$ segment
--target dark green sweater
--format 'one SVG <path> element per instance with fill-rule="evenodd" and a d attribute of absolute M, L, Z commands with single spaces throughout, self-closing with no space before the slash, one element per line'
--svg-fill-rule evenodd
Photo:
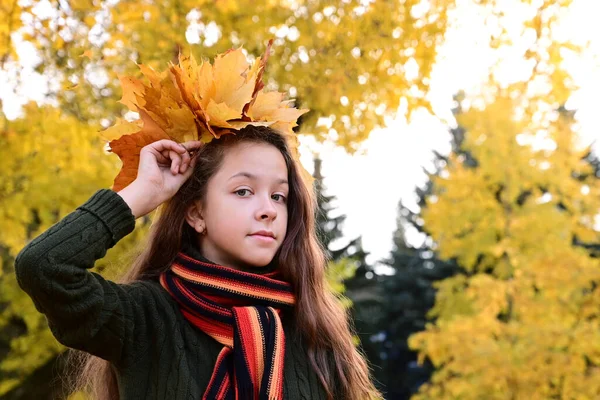
<path fill-rule="evenodd" d="M 98 191 L 86 202 L 27 245 L 17 256 L 15 266 L 18 283 L 33 300 L 37 310 L 46 315 L 51 330 L 57 340 L 66 346 L 88 352 L 111 362 L 118 376 L 121 400 L 147 399 L 200 399 L 210 379 L 215 362 L 222 345 L 189 323 L 184 319 L 176 303 L 157 281 L 140 281 L 125 285 L 112 282 L 89 270 L 115 244 L 135 228 L 135 219 L 129 207 L 119 195 L 107 188 Z M 284 398 L 292 400 L 301 399 L 325 399 L 325 392 L 308 360 L 306 351 L 299 334 L 293 327 L 292 319 L 284 316 L 283 321 L 286 338 L 286 352 L 284 368 Z"/>

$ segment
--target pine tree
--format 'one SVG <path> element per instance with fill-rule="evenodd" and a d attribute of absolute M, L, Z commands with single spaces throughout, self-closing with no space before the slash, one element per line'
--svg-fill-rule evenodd
<path fill-rule="evenodd" d="M 409 336 L 424 329 L 429 320 L 428 312 L 434 305 L 436 291 L 435 283 L 456 273 L 457 269 L 453 262 L 445 262 L 439 259 L 429 240 L 424 240 L 420 246 L 416 247 L 408 243 L 406 236 L 407 225 L 417 226 L 422 229 L 416 221 L 420 221 L 419 213 L 414 213 L 400 202 L 393 248 L 390 257 L 383 262 L 394 269 L 394 274 L 382 280 L 383 289 L 387 296 L 385 302 L 385 324 L 383 328 L 385 335 L 384 345 L 385 359 L 383 365 L 387 372 L 387 392 L 390 399 L 408 399 L 419 387 L 423 382 L 427 381 L 433 369 L 429 362 L 422 366 L 417 365 L 417 354 L 407 346 Z"/>
<path fill-rule="evenodd" d="M 324 184 L 324 178 L 321 171 L 322 161 L 319 157 L 315 157 L 313 177 L 315 178 L 314 184 L 314 188 L 317 201 L 317 207 L 316 224 L 317 236 L 328 257 L 328 280 L 334 291 L 338 293 L 344 304 L 349 308 L 350 304 L 349 298 L 343 295 L 346 289 L 344 281 L 352 277 L 365 259 L 367 255 L 362 248 L 361 237 L 354 238 L 340 247 L 336 247 L 336 242 L 343 237 L 342 229 L 346 216 L 342 214 L 338 215 L 331 215 L 335 213 L 334 203 L 337 196 L 326 194 L 326 188 Z"/>
<path fill-rule="evenodd" d="M 317 232 L 319 239 L 330 256 L 329 273 L 330 281 L 339 292 L 344 294 L 343 300 L 350 309 L 353 323 L 358 335 L 357 344 L 368 360 L 375 372 L 375 376 L 379 389 L 383 389 L 380 383 L 380 377 L 377 372 L 381 369 L 380 364 L 378 343 L 369 340 L 374 327 L 382 326 L 382 295 L 378 277 L 374 273 L 373 269 L 366 261 L 367 253 L 362 247 L 362 240 L 360 236 L 350 240 L 344 245 L 335 248 L 333 243 L 343 236 L 342 227 L 346 217 L 343 213 L 334 217 L 336 195 L 327 195 L 321 170 L 322 162 L 317 156 L 314 160 L 314 182 L 318 205 L 317 218 Z"/>
<path fill-rule="evenodd" d="M 447 158 L 439 153 L 434 153 L 434 168 L 432 172 L 425 170 L 430 179 L 421 187 L 416 188 L 415 193 L 417 200 L 418 211 L 414 211 L 399 201 L 397 216 L 397 227 L 393 237 L 393 246 L 389 257 L 381 261 L 385 265 L 391 267 L 394 273 L 389 276 L 378 276 L 376 281 L 380 292 L 385 294 L 381 309 L 377 314 L 379 334 L 370 338 L 372 342 L 379 343 L 375 358 L 380 368 L 378 379 L 383 382 L 388 399 L 407 399 L 418 390 L 419 386 L 428 380 L 433 370 L 431 363 L 420 366 L 416 363 L 417 353 L 409 348 L 408 339 L 410 335 L 424 329 L 429 319 L 428 312 L 434 305 L 436 289 L 434 283 L 457 273 L 457 265 L 451 261 L 447 262 L 440 260 L 423 226 L 422 213 L 427 206 L 426 199 L 431 193 L 433 188 L 432 179 L 443 171 Z M 458 150 L 464 136 L 464 130 L 460 127 L 450 130 L 452 148 Z M 417 248 L 408 242 L 406 234 L 408 228 L 415 229 L 425 238 Z M 362 312 L 367 315 L 376 315 L 368 309 Z M 366 325 L 374 326 L 375 321 L 370 320 Z"/>
<path fill-rule="evenodd" d="M 355 276 L 346 282 L 348 296 L 353 302 L 353 313 L 359 337 L 367 355 L 374 367 L 374 375 L 381 389 L 389 399 L 408 399 L 422 383 L 428 380 L 433 370 L 430 363 L 420 366 L 416 364 L 417 354 L 408 347 L 408 339 L 410 335 L 424 329 L 429 320 L 428 311 L 433 307 L 436 293 L 435 283 L 456 273 L 458 269 L 453 261 L 440 261 L 432 242 L 423 227 L 422 212 L 427 205 L 426 198 L 432 193 L 433 185 L 432 180 L 442 172 L 447 162 L 447 156 L 434 152 L 433 171 L 424 170 L 430 179 L 421 187 L 417 187 L 415 193 L 419 210 L 415 212 L 401 202 L 398 204 L 397 227 L 393 237 L 393 247 L 389 257 L 379 262 L 393 269 L 394 275 L 377 275 L 372 266 L 363 263 L 357 270 Z M 465 130 L 459 126 L 450 130 L 452 151 L 456 154 L 461 154 L 471 166 L 476 167 L 476 160 L 461 148 L 461 144 L 464 139 Z M 407 242 L 406 228 L 413 228 L 426 238 L 420 246 L 416 247 Z M 460 99 L 461 93 L 455 99 Z"/>
<path fill-rule="evenodd" d="M 332 261 L 337 261 L 343 258 L 352 257 L 365 258 L 366 254 L 361 253 L 362 249 L 361 241 L 360 237 L 351 240 L 346 244 L 341 247 L 333 249 L 333 243 L 343 237 L 342 229 L 346 216 L 342 214 L 335 216 L 331 215 L 336 211 L 333 203 L 337 200 L 335 195 L 327 195 L 322 172 L 322 160 L 315 156 L 313 177 L 315 178 L 314 185 L 317 201 L 317 214 L 316 221 L 318 238 L 328 253 L 328 255 Z"/>

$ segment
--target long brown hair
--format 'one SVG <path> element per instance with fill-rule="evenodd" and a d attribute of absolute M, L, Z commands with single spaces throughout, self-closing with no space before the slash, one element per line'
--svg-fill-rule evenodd
<path fill-rule="evenodd" d="M 196 155 L 198 159 L 192 175 L 172 198 L 160 207 L 157 216 L 150 229 L 148 242 L 120 281 L 125 284 L 135 280 L 154 279 L 169 267 L 185 240 L 194 240 L 196 233 L 185 221 L 185 212 L 195 201 L 205 199 L 208 180 L 219 170 L 227 149 L 240 142 L 267 143 L 276 147 L 284 157 L 287 168 L 290 187 L 288 202 L 288 226 L 285 239 L 274 257 L 283 278 L 292 285 L 296 298 L 294 319 L 306 342 L 309 359 L 326 391 L 329 399 L 339 399 L 362 400 L 382 397 L 372 383 L 367 362 L 353 343 L 353 331 L 348 314 L 328 286 L 325 274 L 327 260 L 324 250 L 317 240 L 315 222 L 316 201 L 313 190 L 304 181 L 283 136 L 270 128 L 249 126 L 232 135 L 226 135 L 203 146 Z M 113 400 L 119 398 L 116 377 L 108 362 L 85 353 L 80 353 L 77 364 L 82 367 L 75 387 L 87 390 L 96 400 Z M 333 365 L 328 359 L 331 353 L 334 360 Z"/>

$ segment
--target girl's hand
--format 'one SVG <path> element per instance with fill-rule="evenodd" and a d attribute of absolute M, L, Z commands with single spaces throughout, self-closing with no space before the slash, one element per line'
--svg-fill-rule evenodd
<path fill-rule="evenodd" d="M 202 146 L 202 141 L 191 141 L 179 144 L 171 140 L 164 139 L 147 145 L 141 149 L 137 176 L 135 180 L 125 188 L 118 192 L 131 208 L 135 218 L 145 215 L 173 196 L 191 175 L 197 159 L 189 154 L 188 151 L 193 152 Z"/>

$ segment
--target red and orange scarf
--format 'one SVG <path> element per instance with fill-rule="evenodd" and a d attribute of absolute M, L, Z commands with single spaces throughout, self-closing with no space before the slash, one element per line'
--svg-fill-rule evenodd
<path fill-rule="evenodd" d="M 283 378 L 285 347 L 285 339 L 280 316 L 281 311 L 291 310 L 295 301 L 290 284 L 279 279 L 279 273 L 275 271 L 260 275 L 198 260 L 180 252 L 169 269 L 160 276 L 160 283 L 180 305 L 180 310 L 188 321 L 224 345 L 217 358 L 209 384 L 202 399 L 260 399 L 277 400 L 283 398 Z"/>

